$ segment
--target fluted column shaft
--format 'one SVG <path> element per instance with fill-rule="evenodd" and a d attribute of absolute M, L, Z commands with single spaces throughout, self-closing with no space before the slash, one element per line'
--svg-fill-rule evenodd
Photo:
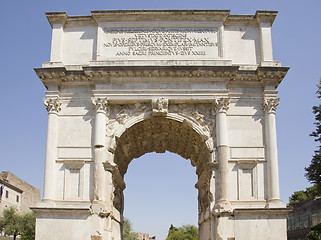
<path fill-rule="evenodd" d="M 105 136 L 106 132 L 107 110 L 108 109 L 107 104 L 107 99 L 103 98 L 92 98 L 92 102 L 95 107 L 96 113 L 95 119 L 94 134 L 94 200 L 99 202 L 105 200 L 104 187 L 104 170 L 103 163 L 106 157 L 105 155 L 106 149 L 105 150 L 106 140 Z"/>
<path fill-rule="evenodd" d="M 229 203 L 229 182 L 228 164 L 229 152 L 228 141 L 227 130 L 227 112 L 229 104 L 229 99 L 225 98 L 215 99 L 214 104 L 216 112 L 216 136 L 218 153 L 219 165 L 219 182 L 220 184 L 219 189 L 219 193 L 218 202 Z"/>
<path fill-rule="evenodd" d="M 54 200 L 55 198 L 56 172 L 55 165 L 57 157 L 57 152 L 58 130 L 58 113 L 61 109 L 61 104 L 58 99 L 54 99 L 48 98 L 50 99 L 44 99 L 44 103 L 48 112 L 47 140 L 46 146 L 45 167 L 44 185 L 43 196 L 43 201 Z"/>
<path fill-rule="evenodd" d="M 280 202 L 279 187 L 278 159 L 277 152 L 277 142 L 276 129 L 275 114 L 276 108 L 279 103 L 279 99 L 272 98 L 270 99 L 264 99 L 263 107 L 265 114 L 265 138 L 266 142 L 267 172 L 267 176 L 268 198 L 268 202 L 276 202 L 274 201 Z"/>

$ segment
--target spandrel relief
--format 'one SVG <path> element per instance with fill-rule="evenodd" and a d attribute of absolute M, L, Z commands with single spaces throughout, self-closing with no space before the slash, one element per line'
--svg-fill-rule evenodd
<path fill-rule="evenodd" d="M 209 133 L 209 135 L 213 135 L 214 131 L 215 122 L 215 118 L 213 112 L 212 104 L 171 104 L 169 107 L 169 111 L 172 113 L 176 113 L 184 117 L 201 126 L 202 130 Z"/>
<path fill-rule="evenodd" d="M 108 121 L 107 126 L 108 130 L 110 131 L 116 127 L 120 124 L 124 125 L 126 121 L 132 117 L 135 117 L 146 114 L 149 111 L 151 111 L 151 107 L 150 104 L 142 103 L 137 103 L 135 104 L 122 104 L 124 105 L 116 104 L 110 105 L 110 110 L 109 108 L 108 115 L 110 120 Z"/>

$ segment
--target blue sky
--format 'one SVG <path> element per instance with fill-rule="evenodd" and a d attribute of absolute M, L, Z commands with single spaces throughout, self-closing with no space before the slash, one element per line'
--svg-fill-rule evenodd
<path fill-rule="evenodd" d="M 70 15 L 87 15 L 92 10 L 115 9 L 230 9 L 232 14 L 255 14 L 255 10 L 278 10 L 279 12 L 272 29 L 274 59 L 291 68 L 286 77 L 278 88 L 281 102 L 277 111 L 277 126 L 281 199 L 286 202 L 293 191 L 304 189 L 310 185 L 304 177 L 304 167 L 308 166 L 316 146 L 310 134 L 314 129 L 314 116 L 310 108 L 319 102 L 315 96 L 317 80 L 321 74 L 321 28 L 321 0 L 297 1 L 286 1 L 232 0 L 218 1 L 210 0 L 160 1 L 148 0 L 88 1 L 64 0 L 46 1 L 42 0 L 24 1 L 11 0 L 1 2 L 0 26 L 1 31 L 0 35 L 1 91 L 0 98 L 1 104 L 0 141 L 1 151 L 0 170 L 9 171 L 33 185 L 42 189 L 43 181 L 46 138 L 47 113 L 42 102 L 45 88 L 32 69 L 41 66 L 42 62 L 48 62 L 50 54 L 51 28 L 43 13 L 53 11 L 66 11 Z M 196 181 L 195 169 L 185 160 L 176 155 L 168 154 L 148 154 L 130 164 L 126 178 L 127 184 L 125 214 L 133 223 L 135 230 L 157 235 L 159 240 L 163 240 L 170 225 L 197 224 L 197 193 L 193 186 Z"/>

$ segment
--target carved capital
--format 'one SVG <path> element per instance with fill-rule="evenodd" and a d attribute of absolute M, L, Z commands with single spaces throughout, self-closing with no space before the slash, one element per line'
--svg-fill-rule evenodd
<path fill-rule="evenodd" d="M 269 98 L 264 98 L 262 105 L 263 105 L 263 109 L 265 113 L 275 113 L 276 110 L 280 100 L 279 98 L 273 98 L 267 99 Z"/>
<path fill-rule="evenodd" d="M 43 99 L 43 102 L 46 107 L 46 109 L 48 112 L 49 113 L 58 113 L 61 109 L 61 101 L 60 103 L 59 99 L 47 98 L 49 99 Z"/>
<path fill-rule="evenodd" d="M 167 115 L 168 111 L 168 99 L 163 98 L 159 98 L 157 99 L 153 99 L 152 102 L 153 115 L 158 115 L 160 116 Z"/>
<path fill-rule="evenodd" d="M 214 99 L 214 108 L 216 112 L 227 112 L 229 108 L 230 99 L 228 98 L 222 98 L 218 99 Z"/>
<path fill-rule="evenodd" d="M 102 112 L 106 114 L 108 109 L 108 103 L 107 98 L 92 98 L 92 102 L 95 107 L 95 108 L 97 112 Z"/>

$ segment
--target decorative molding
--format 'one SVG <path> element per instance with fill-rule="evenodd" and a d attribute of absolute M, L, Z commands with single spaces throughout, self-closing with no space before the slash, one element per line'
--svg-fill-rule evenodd
<path fill-rule="evenodd" d="M 152 99 L 152 109 L 153 115 L 158 116 L 166 116 L 168 112 L 168 99 L 164 98 L 159 98 L 157 99 Z"/>
<path fill-rule="evenodd" d="M 270 209 L 262 208 L 247 208 L 245 209 L 234 209 L 233 212 L 234 214 L 239 215 L 276 215 L 286 215 L 293 210 L 290 208 L 274 208 Z"/>
<path fill-rule="evenodd" d="M 46 109 L 48 112 L 49 113 L 58 113 L 61 109 L 61 103 L 59 99 L 57 97 L 56 99 L 50 98 L 46 98 L 48 99 L 43 99 L 43 102 L 46 107 Z"/>
<path fill-rule="evenodd" d="M 100 112 L 107 113 L 108 109 L 108 103 L 107 98 L 92 98 L 92 102 L 95 107 L 96 111 L 96 112 Z"/>
<path fill-rule="evenodd" d="M 264 98 L 262 105 L 263 105 L 263 111 L 266 113 L 275 113 L 276 110 L 280 100 L 279 98 L 273 98 L 267 99 L 269 98 Z"/>
<path fill-rule="evenodd" d="M 216 99 L 215 97 L 214 102 L 214 108 L 216 112 L 227 112 L 229 108 L 230 99 L 228 98 L 224 98 Z"/>
<path fill-rule="evenodd" d="M 167 78 L 174 80 L 181 81 L 182 78 L 187 79 L 201 80 L 206 79 L 212 82 L 225 80 L 228 83 L 256 83 L 263 86 L 268 85 L 278 86 L 285 76 L 289 68 L 287 67 L 265 67 L 261 66 L 251 69 L 245 69 L 241 66 L 147 66 L 91 66 L 87 66 L 75 71 L 68 70 L 64 67 L 36 68 L 35 70 L 38 76 L 46 87 L 50 85 L 73 84 L 91 85 L 97 83 L 108 82 L 112 79 L 124 78 L 129 79 L 138 79 L 139 81 L 148 82 L 152 78 L 157 78 L 162 81 Z"/>

